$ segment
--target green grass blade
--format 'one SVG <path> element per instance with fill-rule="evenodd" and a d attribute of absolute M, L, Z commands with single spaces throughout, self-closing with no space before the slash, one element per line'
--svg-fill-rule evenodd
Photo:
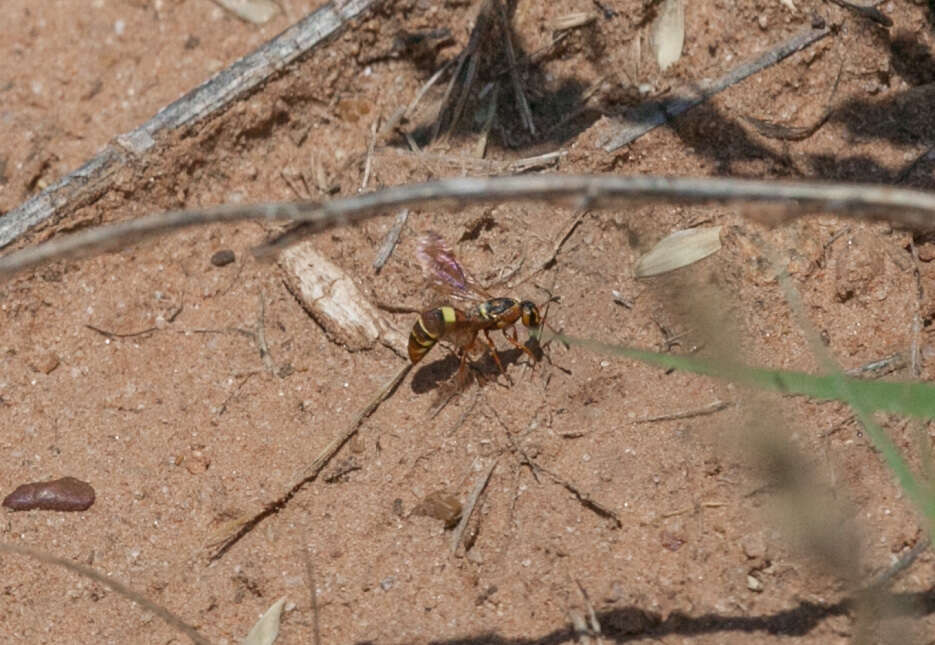
<path fill-rule="evenodd" d="M 863 380 L 844 376 L 818 375 L 786 370 L 761 368 L 715 359 L 665 354 L 586 339 L 572 337 L 559 334 L 555 338 L 560 342 L 584 348 L 601 354 L 621 356 L 663 368 L 707 375 L 780 393 L 806 396 L 821 400 L 838 400 L 848 404 L 851 395 L 860 401 L 863 409 L 869 412 L 890 412 L 923 419 L 935 419 L 935 385 L 917 382 L 890 382 Z M 847 397 L 842 392 L 842 383 L 847 392 Z"/>
<path fill-rule="evenodd" d="M 927 520 L 929 529 L 935 531 L 935 499 L 921 488 L 898 449 L 871 417 L 873 412 L 889 412 L 925 419 L 935 419 L 935 386 L 919 382 L 891 382 L 860 380 L 848 377 L 839 371 L 824 376 L 786 370 L 759 368 L 739 363 L 709 358 L 671 355 L 557 334 L 554 338 L 568 345 L 580 347 L 602 354 L 620 356 L 659 367 L 706 375 L 765 390 L 786 394 L 806 396 L 821 400 L 834 400 L 849 404 L 865 428 L 874 445 L 881 453 L 903 489 Z"/>

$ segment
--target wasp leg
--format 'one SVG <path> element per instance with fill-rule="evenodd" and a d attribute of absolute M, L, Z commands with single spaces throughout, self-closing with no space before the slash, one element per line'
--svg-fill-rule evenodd
<path fill-rule="evenodd" d="M 459 368 L 456 374 L 456 379 L 462 379 L 467 365 L 468 353 L 466 349 L 459 350 L 460 358 Z"/>
<path fill-rule="evenodd" d="M 507 333 L 506 329 L 503 330 L 503 334 L 508 341 L 517 348 L 524 352 L 531 360 L 534 366 L 536 358 L 532 351 L 527 347 L 519 342 L 517 330 L 515 326 L 511 328 L 512 334 L 512 339 Z"/>
<path fill-rule="evenodd" d="M 490 350 L 491 356 L 492 356 L 500 371 L 503 374 L 512 382 L 512 380 L 505 370 L 498 356 L 495 344 L 490 337 L 488 331 L 484 330 L 483 332 Z"/>

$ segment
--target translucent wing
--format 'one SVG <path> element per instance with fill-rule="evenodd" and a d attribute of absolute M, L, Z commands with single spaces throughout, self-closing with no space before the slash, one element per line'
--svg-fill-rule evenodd
<path fill-rule="evenodd" d="M 491 299 L 490 295 L 481 288 L 477 282 L 460 264 L 456 259 L 453 252 L 442 237 L 434 232 L 428 232 L 418 241 L 417 256 L 422 267 L 425 278 L 442 295 L 453 299 L 471 302 L 481 302 Z"/>

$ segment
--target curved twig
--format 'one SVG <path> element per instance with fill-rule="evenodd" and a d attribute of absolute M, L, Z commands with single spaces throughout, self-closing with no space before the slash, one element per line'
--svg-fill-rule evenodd
<path fill-rule="evenodd" d="M 136 241 L 175 230 L 202 224 L 243 220 L 292 220 L 306 223 L 305 231 L 312 233 L 356 222 L 393 209 L 423 207 L 430 204 L 452 203 L 456 204 L 526 200 L 571 203 L 580 208 L 593 208 L 637 201 L 665 201 L 685 203 L 739 202 L 776 204 L 782 206 L 784 217 L 816 212 L 832 212 L 847 216 L 879 219 L 884 217 L 895 224 L 914 229 L 935 227 L 935 194 L 880 185 L 840 184 L 711 178 L 677 178 L 645 176 L 575 175 L 543 174 L 485 178 L 458 178 L 392 187 L 321 204 L 314 202 L 272 203 L 252 205 L 226 205 L 207 209 L 170 212 L 94 228 L 0 257 L 0 281 L 19 271 L 54 259 L 117 249 Z"/>

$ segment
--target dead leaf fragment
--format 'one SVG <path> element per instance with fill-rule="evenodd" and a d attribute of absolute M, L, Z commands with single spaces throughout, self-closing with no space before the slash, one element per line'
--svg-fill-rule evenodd
<path fill-rule="evenodd" d="M 635 271 L 636 277 L 647 277 L 662 274 L 694 263 L 716 252 L 721 248 L 720 236 L 721 226 L 686 229 L 675 232 L 664 238 L 650 251 L 644 255 L 637 261 Z"/>
<path fill-rule="evenodd" d="M 256 24 L 263 24 L 267 22 L 275 15 L 278 10 L 277 5 L 270 0 L 214 0 L 215 3 L 243 20 Z"/>
<path fill-rule="evenodd" d="M 683 0 L 664 0 L 655 20 L 652 25 L 652 46 L 657 63 L 663 72 L 680 58 L 684 42 L 684 11 Z"/>
<path fill-rule="evenodd" d="M 247 636 L 241 641 L 242 645 L 272 645 L 278 636 L 281 612 L 286 599 L 285 595 L 278 600 L 264 613 L 253 627 Z"/>

